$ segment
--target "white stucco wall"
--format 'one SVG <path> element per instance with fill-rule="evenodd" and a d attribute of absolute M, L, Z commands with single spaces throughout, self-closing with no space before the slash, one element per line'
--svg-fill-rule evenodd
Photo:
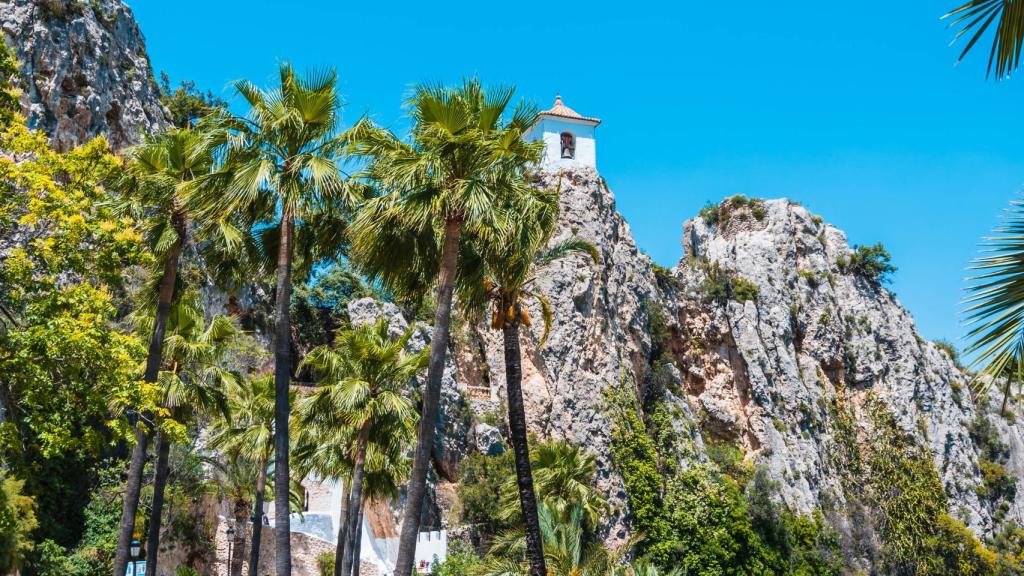
<path fill-rule="evenodd" d="M 579 166 L 584 166 L 596 168 L 596 154 L 595 127 L 592 123 L 568 119 L 549 117 L 541 117 L 526 135 L 528 141 L 542 140 L 545 145 L 545 155 L 542 163 L 545 168 L 554 170 Z M 575 157 L 571 159 L 561 158 L 561 133 L 567 131 L 573 133 L 576 138 Z"/>
<path fill-rule="evenodd" d="M 292 514 L 290 518 L 292 533 L 306 534 L 330 544 L 336 544 L 338 527 L 340 522 L 340 506 L 344 491 L 344 483 L 338 480 L 325 480 L 311 479 L 304 483 L 310 494 L 309 509 L 302 515 Z M 380 538 L 375 535 L 368 518 L 364 515 L 361 533 L 360 558 L 363 562 L 376 566 L 378 575 L 389 576 L 393 575 L 398 548 L 398 537 Z M 447 531 L 421 532 L 418 537 L 414 560 L 417 567 L 423 562 L 432 565 L 435 561 L 444 562 L 447 557 Z M 273 506 L 268 514 L 273 527 Z"/>

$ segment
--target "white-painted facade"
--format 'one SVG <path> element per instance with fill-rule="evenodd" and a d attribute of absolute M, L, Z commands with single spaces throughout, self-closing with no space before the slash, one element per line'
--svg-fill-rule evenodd
<path fill-rule="evenodd" d="M 291 531 L 306 534 L 333 544 L 337 544 L 337 535 L 340 524 L 340 509 L 344 491 L 343 482 L 336 480 L 307 480 L 302 483 L 306 490 L 308 509 L 301 514 L 292 514 L 290 518 Z M 360 559 L 376 566 L 380 576 L 393 576 L 397 557 L 399 540 L 397 536 L 381 537 L 375 534 L 368 517 L 364 515 L 361 532 Z M 414 567 L 422 572 L 428 572 L 436 563 L 445 561 L 447 557 L 447 531 L 435 531 L 421 532 L 418 537 L 414 558 Z M 273 527 L 273 506 L 268 509 L 269 522 Z"/>
<path fill-rule="evenodd" d="M 596 168 L 596 128 L 600 123 L 600 119 L 584 117 L 563 104 L 560 95 L 552 108 L 538 114 L 538 119 L 524 136 L 527 141 L 543 141 L 545 149 L 542 165 L 543 169 L 556 171 L 560 169 L 582 166 Z"/>

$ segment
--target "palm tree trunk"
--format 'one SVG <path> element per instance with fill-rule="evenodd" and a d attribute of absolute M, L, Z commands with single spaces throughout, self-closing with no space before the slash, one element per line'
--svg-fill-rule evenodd
<path fill-rule="evenodd" d="M 290 317 L 291 267 L 293 248 L 292 244 L 294 220 L 292 215 L 285 213 L 281 219 L 279 246 L 276 274 L 275 333 L 275 456 L 274 486 L 275 503 L 276 576 L 291 576 L 290 522 L 289 436 L 288 431 L 290 412 L 289 400 L 290 390 Z"/>
<path fill-rule="evenodd" d="M 519 332 L 519 304 L 514 302 L 514 319 L 510 321 L 506 320 L 503 327 L 504 349 L 509 426 L 515 461 L 517 482 L 526 536 L 527 554 L 530 565 L 530 576 L 547 576 L 540 530 L 537 501 L 533 483 L 528 442 L 527 426 L 522 393 L 522 371 Z"/>
<path fill-rule="evenodd" d="M 259 551 L 260 543 L 263 538 L 263 496 L 266 491 L 266 463 L 267 457 L 264 455 L 259 462 L 260 467 L 256 479 L 256 492 L 253 505 L 253 510 L 249 517 L 253 524 L 253 535 L 249 550 L 249 576 L 256 576 L 256 571 L 259 567 Z"/>
<path fill-rule="evenodd" d="M 360 560 L 362 533 L 363 515 L 365 502 L 360 502 L 357 511 L 356 520 L 357 532 L 353 535 L 352 562 L 351 576 L 359 576 L 360 568 Z"/>
<path fill-rule="evenodd" d="M 350 500 L 347 522 L 348 526 L 346 530 L 349 543 L 343 552 L 343 559 L 341 572 L 342 576 L 348 576 L 351 572 L 353 554 L 356 544 L 361 536 L 361 528 L 358 524 L 358 512 L 361 504 L 366 448 L 370 423 L 368 422 L 363 425 L 359 435 L 356 454 L 354 462 Z"/>
<path fill-rule="evenodd" d="M 157 460 L 154 478 L 152 507 L 150 517 L 150 524 L 146 550 L 147 572 L 151 574 L 157 574 L 157 566 L 164 499 L 169 472 L 169 466 L 168 462 L 170 442 L 165 433 L 161 431 L 157 437 Z"/>
<path fill-rule="evenodd" d="M 451 218 L 446 223 L 439 274 L 435 317 L 429 358 L 427 382 L 425 387 L 416 447 L 407 493 L 407 503 L 405 507 L 394 576 L 410 576 L 412 572 L 426 486 L 427 477 L 439 408 L 441 383 L 444 371 L 449 333 L 452 298 L 457 262 L 457 255 L 462 221 L 458 218 Z"/>
<path fill-rule="evenodd" d="M 244 527 L 249 518 L 248 507 L 250 503 L 240 500 L 235 503 L 234 517 L 235 515 L 235 523 L 231 548 L 231 561 L 228 568 L 230 576 L 241 576 L 242 572 L 245 543 L 245 532 Z M 156 572 L 150 572 L 147 568 L 147 573 L 156 575 Z"/>
<path fill-rule="evenodd" d="M 339 513 L 339 524 L 337 536 L 337 541 L 335 553 L 335 560 L 333 576 L 341 576 L 341 570 L 344 559 L 344 555 L 348 542 L 348 517 L 351 498 L 351 492 L 352 484 L 350 478 L 349 482 L 343 487 L 344 493 L 341 503 Z"/>
<path fill-rule="evenodd" d="M 170 312 L 174 294 L 179 260 L 186 233 L 186 222 L 183 214 L 177 211 L 171 219 L 178 236 L 177 240 L 170 249 L 165 260 L 159 288 L 155 321 L 149 344 L 144 379 L 148 383 L 156 383 L 162 362 L 162 353 L 167 322 Z M 133 536 L 149 436 L 149 433 L 141 419 L 135 423 L 136 442 L 132 453 L 124 497 L 118 537 L 112 571 L 112 576 L 124 576 L 129 558 L 129 547 Z"/>
<path fill-rule="evenodd" d="M 251 547 L 249 557 L 249 561 L 248 576 L 256 576 L 259 562 L 261 541 L 263 522 L 263 510 L 265 499 L 267 459 L 267 456 L 263 456 L 260 460 L 260 468 L 257 478 L 255 496 L 255 500 L 252 517 L 253 523 L 253 531 L 251 539 Z"/>

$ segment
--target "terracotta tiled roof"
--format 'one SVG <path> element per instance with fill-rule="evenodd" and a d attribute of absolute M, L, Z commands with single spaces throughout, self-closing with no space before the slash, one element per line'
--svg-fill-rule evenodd
<path fill-rule="evenodd" d="M 548 110 L 540 112 L 538 116 L 551 116 L 579 120 L 594 123 L 595 125 L 601 123 L 600 119 L 587 117 L 581 115 L 563 103 L 560 95 L 558 95 L 552 108 Z"/>

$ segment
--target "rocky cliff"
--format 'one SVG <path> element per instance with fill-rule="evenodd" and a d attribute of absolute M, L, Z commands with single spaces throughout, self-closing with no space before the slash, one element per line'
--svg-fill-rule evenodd
<path fill-rule="evenodd" d="M 99 135 L 104 135 L 115 150 L 139 141 L 142 135 L 169 126 L 169 116 L 159 100 L 159 92 L 145 48 L 144 39 L 130 9 L 121 0 L 4 0 L 0 5 L 0 27 L 8 44 L 15 49 L 22 76 L 22 104 L 30 126 L 46 131 L 57 149 L 66 150 Z"/>
<path fill-rule="evenodd" d="M 610 430 L 605 391 L 626 380 L 642 400 L 655 384 L 663 387 L 678 429 L 702 459 L 705 441 L 726 442 L 744 448 L 748 463 L 765 468 L 781 487 L 781 498 L 795 511 L 821 510 L 848 539 L 862 538 L 852 512 L 859 497 L 840 456 L 849 443 L 864 442 L 872 430 L 874 410 L 889 413 L 912 444 L 928 447 L 949 501 L 949 509 L 980 536 L 991 535 L 1006 522 L 1024 520 L 1024 490 L 1004 499 L 987 497 L 981 462 L 995 443 L 1010 477 L 1024 478 L 1024 427 L 1000 416 L 971 394 L 968 379 L 943 350 L 918 336 L 911 316 L 876 278 L 866 276 L 850 264 L 852 251 L 844 234 L 792 201 L 731 199 L 683 225 L 684 259 L 670 271 L 656 266 L 638 250 L 606 184 L 594 170 L 582 169 L 543 176 L 540 185 L 561 188 L 562 210 L 559 238 L 573 234 L 594 242 L 603 257 L 596 267 L 581 256 L 559 262 L 538 273 L 538 287 L 553 301 L 555 322 L 548 343 L 539 349 L 540 326 L 524 336 L 525 392 L 531 427 L 538 433 L 583 444 L 600 457 L 599 485 L 620 513 L 606 520 L 606 537 L 613 542 L 629 535 L 628 508 L 622 482 L 611 459 Z M 474 338 L 454 338 L 455 355 L 480 357 L 457 377 L 463 385 L 494 387 L 499 398 L 504 395 L 500 340 L 481 327 Z M 660 347 L 668 361 L 659 367 L 652 362 Z M 996 429 L 981 439 L 978 427 Z"/>

